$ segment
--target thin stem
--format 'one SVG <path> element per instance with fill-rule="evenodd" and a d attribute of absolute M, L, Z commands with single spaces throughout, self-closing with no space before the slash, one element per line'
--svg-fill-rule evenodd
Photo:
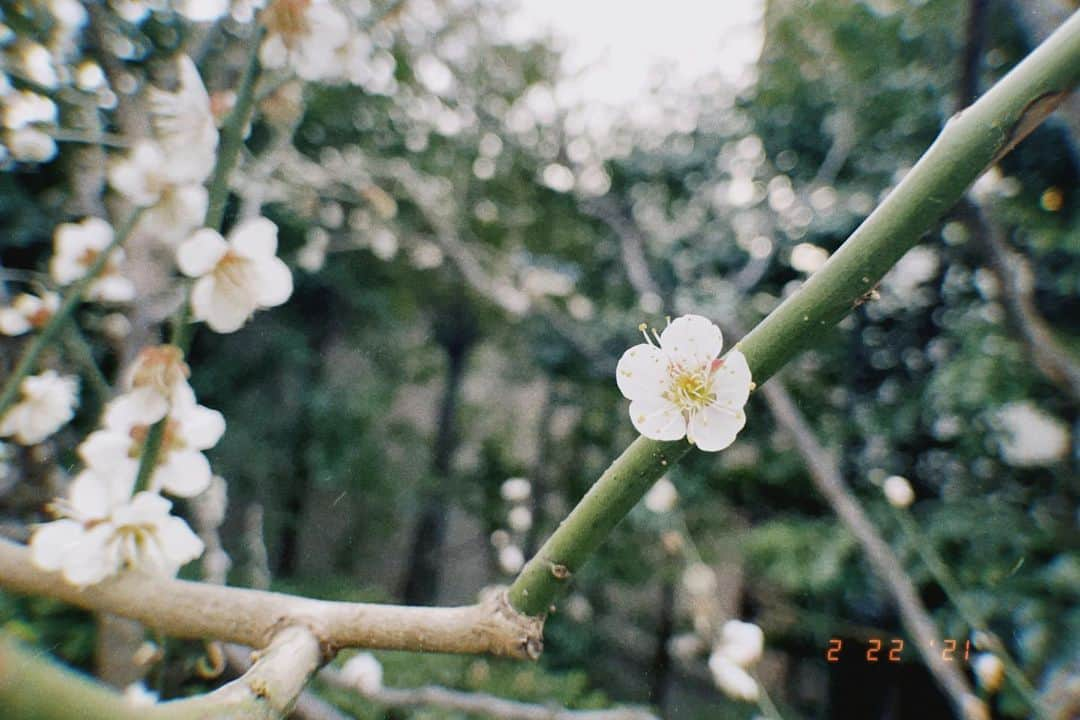
<path fill-rule="evenodd" d="M 983 613 L 964 598 L 959 584 L 949 570 L 947 565 L 934 548 L 908 511 L 897 508 L 895 514 L 903 531 L 923 562 L 950 602 L 969 626 L 987 639 L 991 647 L 985 648 L 1001 658 L 1007 676 L 1037 718 L 1041 720 L 1049 720 L 1050 714 L 1039 698 L 1038 694 L 1018 664 L 998 637 L 992 632 Z"/>
<path fill-rule="evenodd" d="M 76 282 L 65 295 L 58 310 L 46 325 L 26 347 L 15 368 L 5 383 L 0 396 L 0 418 L 4 415 L 17 400 L 23 379 L 32 373 L 40 356 L 57 335 L 60 330 L 82 300 L 87 290 L 106 266 L 114 251 L 124 243 L 130 234 L 141 212 L 137 210 L 116 232 L 112 241 L 105 249 L 101 251 L 83 278 Z"/>
<path fill-rule="evenodd" d="M 986 167 L 1000 159 L 1039 124 L 1080 79 L 1080 16 L 1078 12 L 1030 55 L 969 108 L 953 117 L 913 169 L 817 273 L 738 344 L 747 360 L 755 382 L 760 385 L 797 354 L 820 341 L 826 330 L 863 302 L 882 277 L 961 196 Z M 609 532 L 642 497 L 650 485 L 691 449 L 687 442 L 658 442 L 639 437 L 612 464 L 519 575 L 509 590 L 513 608 L 531 615 L 546 614 L 569 577 L 604 540 Z"/>
<path fill-rule="evenodd" d="M 78 364 L 82 366 L 84 377 L 99 402 L 103 404 L 108 401 L 111 394 L 110 384 L 102 372 L 93 356 L 91 347 L 75 322 L 68 324 L 64 339 L 66 349 L 74 358 Z"/>
<path fill-rule="evenodd" d="M 50 128 L 45 131 L 50 137 L 57 141 L 83 144 L 98 145 L 117 148 L 132 148 L 132 142 L 123 136 L 109 133 L 99 132 L 91 133 L 75 130 L 60 128 Z"/>
<path fill-rule="evenodd" d="M 757 684 L 759 692 L 758 703 L 759 708 L 765 717 L 769 720 L 783 720 L 783 716 L 769 695 L 760 679 L 754 674 L 754 679 Z"/>
<path fill-rule="evenodd" d="M 264 30 L 260 24 L 251 39 L 251 47 L 239 89 L 236 104 L 222 129 L 218 154 L 210 181 L 208 207 L 203 226 L 220 231 L 223 221 L 228 197 L 230 176 L 239 158 L 244 141 L 244 131 L 250 121 L 256 100 L 255 89 L 259 73 L 258 51 Z M 153 425 L 147 437 L 140 459 L 135 489 L 139 491 L 148 489 L 163 443 L 168 416 Z M 190 286 L 185 292 L 185 299 L 171 320 L 170 342 L 186 354 L 192 336 L 189 303 Z"/>

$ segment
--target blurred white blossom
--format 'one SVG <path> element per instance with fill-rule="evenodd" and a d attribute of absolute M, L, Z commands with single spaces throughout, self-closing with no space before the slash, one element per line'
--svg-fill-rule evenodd
<path fill-rule="evenodd" d="M 718 582 L 715 572 L 706 563 L 696 562 L 687 567 L 682 576 L 682 583 L 687 592 L 692 596 L 708 596 L 715 593 Z"/>
<path fill-rule="evenodd" d="M 300 78 L 310 81 L 333 79 L 341 76 L 344 64 L 338 54 L 344 51 L 350 38 L 351 26 L 348 17 L 327 0 L 272 0 L 262 16 L 268 33 L 260 49 L 260 60 L 266 68 L 277 69 L 289 66 Z"/>
<path fill-rule="evenodd" d="M 508 514 L 508 524 L 511 529 L 518 533 L 522 533 L 526 532 L 532 527 L 533 521 L 532 511 L 527 506 L 519 505 L 512 508 Z"/>
<path fill-rule="evenodd" d="M 205 321 L 215 332 L 228 333 L 238 330 L 257 309 L 273 307 L 284 303 L 292 293 L 292 278 L 288 268 L 275 254 L 277 247 L 277 227 L 264 217 L 241 222 L 230 232 L 227 240 L 212 229 L 201 229 L 178 247 L 177 254 L 178 265 L 184 274 L 197 279 L 192 290 L 191 302 L 194 318 Z"/>
<path fill-rule="evenodd" d="M 518 572 L 524 564 L 524 555 L 521 549 L 515 545 L 510 544 L 503 547 L 499 550 L 498 557 L 498 563 L 501 570 L 507 574 L 514 574 Z"/>
<path fill-rule="evenodd" d="M 50 273 L 54 281 L 61 285 L 68 285 L 84 277 L 101 254 L 113 242 L 114 234 L 112 226 L 101 218 L 89 217 L 78 223 L 66 223 L 59 226 L 54 235 L 54 252 L 50 264 Z M 122 248 L 116 248 L 112 252 L 101 271 L 88 288 L 86 294 L 87 299 L 108 302 L 128 302 L 134 298 L 135 292 L 133 283 L 121 274 L 120 265 L 125 257 Z"/>
<path fill-rule="evenodd" d="M 211 107 L 211 101 L 194 62 L 187 55 L 181 55 L 177 61 L 178 84 L 175 93 L 152 87 L 149 94 L 150 113 L 155 135 L 167 157 L 170 174 L 177 183 L 190 182 L 201 183 L 209 177 L 214 166 L 218 141 L 218 133 Z M 221 13 L 225 11 L 225 3 L 221 3 Z"/>
<path fill-rule="evenodd" d="M 29 376 L 23 379 L 20 386 L 20 398 L 0 420 L 0 437 L 13 436 L 16 442 L 25 445 L 35 445 L 54 433 L 74 416 L 74 410 L 78 394 L 78 380 L 74 377 L 62 376 L 51 369 L 41 374 Z"/>
<path fill-rule="evenodd" d="M 176 345 L 159 345 L 142 349 L 125 375 L 124 383 L 131 395 L 139 396 L 143 403 L 155 405 L 155 398 L 160 398 L 171 404 L 174 398 L 184 396 L 182 400 L 192 393 L 187 381 L 190 376 L 190 369 L 183 359 L 183 353 Z"/>
<path fill-rule="evenodd" d="M 678 500 L 678 492 L 674 484 L 665 477 L 663 477 L 655 483 L 645 496 L 644 501 L 645 507 L 653 513 L 662 514 L 671 511 L 674 507 Z"/>
<path fill-rule="evenodd" d="M 526 501 L 531 495 L 531 484 L 528 479 L 521 477 L 510 478 L 503 482 L 500 488 L 500 493 L 503 499 L 508 502 L 517 503 Z"/>
<path fill-rule="evenodd" d="M 721 629 L 719 642 L 713 652 L 719 652 L 733 662 L 742 667 L 747 667 L 756 663 L 761 659 L 764 648 L 764 635 L 762 630 L 757 624 L 731 620 L 724 624 Z"/>
<path fill-rule="evenodd" d="M 51 292 L 46 292 L 39 296 L 27 293 L 22 293 L 15 298 L 11 305 L 0 309 L 0 333 L 11 336 L 21 335 L 35 329 L 39 329 L 49 322 L 59 307 L 60 299 L 58 294 Z"/>
<path fill-rule="evenodd" d="M 744 669 L 719 652 L 715 652 L 709 657 L 708 666 L 714 681 L 718 688 L 733 699 L 749 702 L 756 702 L 761 694 L 757 683 L 751 675 Z"/>
<path fill-rule="evenodd" d="M 984 652 L 975 656 L 972 661 L 972 668 L 979 686 L 989 693 L 994 693 L 999 689 L 1003 681 L 1005 668 L 1001 659 L 996 655 Z"/>
<path fill-rule="evenodd" d="M 888 502 L 894 507 L 902 509 L 910 506 L 915 501 L 915 493 L 908 480 L 901 476 L 894 475 L 885 479 L 882 486 L 883 492 Z"/>
<path fill-rule="evenodd" d="M 363 694 L 372 694 L 377 693 L 382 689 L 383 677 L 383 669 L 381 663 L 370 652 L 361 652 L 350 658 L 343 666 L 340 671 L 340 678 Z"/>
<path fill-rule="evenodd" d="M 721 360 L 722 338 L 720 329 L 706 318 L 696 315 L 685 315 L 673 321 L 655 339 L 646 334 L 646 342 L 632 347 L 624 353 L 618 364 L 616 373 L 619 390 L 630 400 L 630 416 L 635 428 L 644 436 L 656 440 L 678 440 L 684 437 L 704 451 L 718 451 L 728 447 L 745 424 L 744 406 L 748 398 L 751 385 L 750 371 L 742 353 L 735 349 Z"/>
<path fill-rule="evenodd" d="M 1029 400 L 1007 404 L 998 410 L 994 418 L 1001 429 L 998 442 L 1003 459 L 1012 466 L 1037 466 L 1050 465 L 1063 459 L 1069 451 L 1070 434 L 1066 425 L 1056 418 L 1046 413 Z"/>
<path fill-rule="evenodd" d="M 182 565 L 198 557 L 203 552 L 203 544 L 183 520 L 170 514 L 171 502 L 154 493 L 141 492 L 132 497 L 132 481 L 115 475 L 104 477 L 91 470 L 85 470 L 72 482 L 66 499 L 54 502 L 54 507 L 63 518 L 37 527 L 30 540 L 31 562 L 44 570 L 61 572 L 68 582 L 82 586 L 95 584 L 125 568 L 138 568 L 158 575 L 173 576 Z"/>
<path fill-rule="evenodd" d="M 108 175 L 110 185 L 136 206 L 150 208 L 139 218 L 139 231 L 172 245 L 185 238 L 203 222 L 208 206 L 208 192 L 200 180 L 184 180 L 170 159 L 158 144 L 150 140 L 142 140 L 137 143 L 128 155 L 115 159 L 110 163 Z"/>
<path fill-rule="evenodd" d="M 193 22 L 210 22 L 218 19 L 230 11 L 230 0 L 172 0 L 172 5 L 177 12 Z"/>

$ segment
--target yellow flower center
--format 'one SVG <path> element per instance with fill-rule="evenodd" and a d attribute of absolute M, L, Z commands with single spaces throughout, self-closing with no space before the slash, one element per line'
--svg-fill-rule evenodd
<path fill-rule="evenodd" d="M 715 396 L 710 389 L 711 374 L 704 368 L 693 371 L 672 367 L 672 381 L 668 391 L 664 396 L 684 411 L 691 411 L 698 410 L 711 404 L 715 401 Z"/>

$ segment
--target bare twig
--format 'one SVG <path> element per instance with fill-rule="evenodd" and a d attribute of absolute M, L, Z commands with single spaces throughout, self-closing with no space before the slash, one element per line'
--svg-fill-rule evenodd
<path fill-rule="evenodd" d="M 39 570 L 31 563 L 27 547 L 0 539 L 0 587 L 20 593 L 49 596 L 77 606 L 131 618 L 171 636 L 189 638 L 208 638 L 263 648 L 282 628 L 294 625 L 308 628 L 325 646 L 333 648 L 356 647 L 454 653 L 487 653 L 525 659 L 538 657 L 542 647 L 542 620 L 519 613 L 510 608 L 503 590 L 489 591 L 474 605 L 448 608 L 424 608 L 373 604 L 323 601 L 276 593 L 168 579 L 128 572 L 97 585 L 81 589 L 65 582 L 58 574 Z"/>
<path fill-rule="evenodd" d="M 763 386 L 760 390 L 778 424 L 793 437 L 796 447 L 808 466 L 813 484 L 826 499 L 838 517 L 859 542 L 868 561 L 882 581 L 888 586 L 897 606 L 903 625 L 915 641 L 925 663 L 963 718 L 989 718 L 985 705 L 972 693 L 967 681 L 954 665 L 947 663 L 932 648 L 942 646 L 936 626 L 920 600 L 916 587 L 891 549 L 878 532 L 846 484 L 833 457 L 819 442 L 780 381 L 774 381 Z"/>
<path fill-rule="evenodd" d="M 331 686 L 354 691 L 376 704 L 399 708 L 418 707 L 434 707 L 507 720 L 657 720 L 655 715 L 643 709 L 631 708 L 617 708 L 605 710 L 575 710 L 554 706 L 514 701 L 483 693 L 464 692 L 437 686 L 429 686 L 414 688 L 381 688 L 376 691 L 367 691 L 348 681 L 339 670 L 327 666 L 317 676 Z"/>
<path fill-rule="evenodd" d="M 998 278 L 1001 289 L 1003 304 L 1009 320 L 1017 330 L 1034 364 L 1045 377 L 1059 387 L 1076 403 L 1080 403 L 1080 364 L 1074 356 L 1060 344 L 1051 328 L 1038 311 L 1034 299 L 1034 276 L 1027 259 L 1009 248 L 1000 225 L 990 219 L 979 205 L 970 204 L 966 207 L 975 232 L 986 251 L 991 269 Z"/>

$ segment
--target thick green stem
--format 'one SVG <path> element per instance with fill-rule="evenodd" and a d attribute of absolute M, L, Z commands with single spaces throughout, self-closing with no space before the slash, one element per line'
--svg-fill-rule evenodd
<path fill-rule="evenodd" d="M 40 652 L 0 634 L 0 707 L 4 708 L 4 716 L 24 720 L 65 720 L 76 717 L 88 720 L 199 720 L 212 717 L 221 720 L 247 718 L 272 720 L 286 716 L 313 673 L 323 662 L 318 640 L 311 632 L 300 627 L 288 627 L 281 630 L 256 663 L 240 678 L 211 693 L 194 698 L 143 706 L 134 705 L 122 695 L 49 659 Z"/>
<path fill-rule="evenodd" d="M 796 355 L 820 341 L 824 332 L 865 300 L 882 277 L 961 196 L 967 187 L 988 167 L 1032 131 L 1080 79 L 1080 15 L 1076 14 L 972 106 L 953 117 L 915 167 L 816 274 L 739 343 L 758 386 Z M 580 566 L 661 475 L 690 449 L 686 442 L 664 443 L 639 438 L 613 463 L 523 570 L 509 590 L 512 606 L 529 615 L 545 614 L 569 575 Z"/>
<path fill-rule="evenodd" d="M 509 597 L 514 608 L 529 615 L 546 614 L 553 600 L 590 555 L 595 552 L 618 522 L 627 514 L 660 476 L 689 452 L 691 445 L 682 441 L 665 442 L 639 437 L 608 468 L 549 539 L 523 569 L 510 588 Z"/>
<path fill-rule="evenodd" d="M 96 279 L 106 266 L 115 249 L 121 246 L 133 229 L 140 213 L 136 211 L 116 232 L 112 241 L 96 258 L 84 277 L 74 284 L 65 295 L 57 311 L 46 325 L 27 345 L 15 368 L 4 384 L 3 390 L 0 394 L 0 417 L 2 417 L 18 399 L 22 380 L 33 372 L 40 356 L 48 346 L 57 336 L 60 330 L 82 300 L 88 288 Z"/>

